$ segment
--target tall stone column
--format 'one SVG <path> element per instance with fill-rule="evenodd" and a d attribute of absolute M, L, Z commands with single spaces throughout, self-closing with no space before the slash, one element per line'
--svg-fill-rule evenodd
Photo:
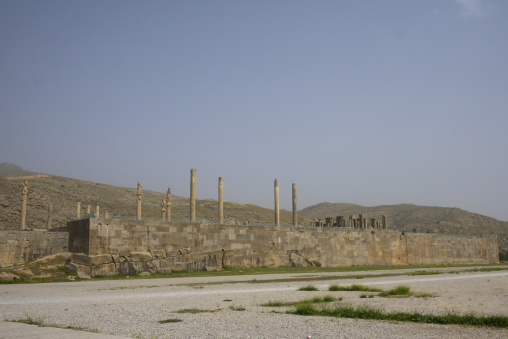
<path fill-rule="evenodd" d="M 77 219 L 80 219 L 81 209 L 81 202 L 77 202 Z"/>
<path fill-rule="evenodd" d="M 96 208 L 96 218 L 99 218 L 100 212 L 99 205 L 97 205 Z"/>
<path fill-rule="evenodd" d="M 142 184 L 139 182 L 138 181 L 137 188 L 137 207 L 136 218 L 137 220 L 141 220 L 141 207 L 142 189 Z"/>
<path fill-rule="evenodd" d="M 382 229 L 387 229 L 387 217 L 386 215 L 382 215 Z"/>
<path fill-rule="evenodd" d="M 218 218 L 219 224 L 222 224 L 223 222 L 223 178 L 221 177 L 219 177 L 218 182 Z"/>
<path fill-rule="evenodd" d="M 293 226 L 295 226 L 298 224 L 297 217 L 297 202 L 296 189 L 296 185 L 294 182 L 292 185 L 292 196 L 293 214 Z"/>
<path fill-rule="evenodd" d="M 166 220 L 170 221 L 171 219 L 171 190 L 169 187 L 167 191 L 166 204 Z"/>
<path fill-rule="evenodd" d="M 108 211 L 105 211 L 105 219 L 108 219 L 109 217 Z"/>
<path fill-rule="evenodd" d="M 167 204 L 165 199 L 163 198 L 161 202 L 161 219 L 164 221 L 166 217 L 166 206 Z"/>
<path fill-rule="evenodd" d="M 23 231 L 26 227 L 26 213 L 27 205 L 28 185 L 28 180 L 24 179 L 23 185 L 21 186 L 22 190 L 21 205 L 21 214 L 20 227 Z"/>
<path fill-rule="evenodd" d="M 275 225 L 278 226 L 279 226 L 280 222 L 279 205 L 279 188 L 278 179 L 275 179 L 274 184 L 274 193 L 275 211 Z"/>
<path fill-rule="evenodd" d="M 47 226 L 48 231 L 51 227 L 52 221 L 52 204 L 49 204 L 48 207 L 48 211 Z"/>
<path fill-rule="evenodd" d="M 196 171 L 195 167 L 190 169 L 191 174 L 190 191 L 190 221 L 195 221 L 196 217 L 195 212 L 195 175 Z"/>
<path fill-rule="evenodd" d="M 88 205 L 87 208 L 87 215 L 90 215 L 91 211 L 91 205 Z"/>

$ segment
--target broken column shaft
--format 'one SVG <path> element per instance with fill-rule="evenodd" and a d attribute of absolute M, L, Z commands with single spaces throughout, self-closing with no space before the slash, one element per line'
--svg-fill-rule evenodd
<path fill-rule="evenodd" d="M 297 221 L 297 204 L 296 189 L 296 185 L 294 182 L 292 185 L 292 196 L 293 214 L 293 226 L 296 226 L 298 222 Z"/>
<path fill-rule="evenodd" d="M 280 222 L 279 213 L 279 190 L 278 179 L 275 179 L 274 184 L 274 191 L 275 209 L 275 225 L 278 226 L 279 226 Z"/>
<path fill-rule="evenodd" d="M 137 220 L 141 220 L 142 216 L 141 215 L 141 208 L 142 190 L 142 184 L 139 182 L 138 181 L 137 188 L 137 203 L 136 218 Z"/>
<path fill-rule="evenodd" d="M 25 178 L 22 187 L 22 194 L 21 201 L 22 199 L 21 210 L 21 214 L 20 227 L 23 231 L 26 227 L 26 214 L 27 204 L 28 186 L 28 182 Z"/>
<path fill-rule="evenodd" d="M 191 173 L 190 193 L 190 221 L 194 221 L 196 220 L 195 209 L 195 202 L 196 204 L 195 197 L 195 175 L 196 171 L 195 167 L 190 169 Z"/>
<path fill-rule="evenodd" d="M 218 182 L 218 220 L 221 225 L 223 222 L 223 178 L 221 177 L 219 177 Z"/>

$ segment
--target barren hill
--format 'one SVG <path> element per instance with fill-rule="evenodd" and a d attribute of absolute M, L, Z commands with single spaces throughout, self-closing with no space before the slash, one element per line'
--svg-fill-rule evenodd
<path fill-rule="evenodd" d="M 377 218 L 380 220 L 383 214 L 387 216 L 389 228 L 395 227 L 401 230 L 423 232 L 432 232 L 453 234 L 486 235 L 490 235 L 494 234 L 498 235 L 499 250 L 508 251 L 508 222 L 500 221 L 493 218 L 455 208 L 424 206 L 419 206 L 411 204 L 385 205 L 370 207 L 358 205 L 342 203 L 331 203 L 325 202 L 311 206 L 299 211 L 300 215 L 313 219 L 318 218 L 333 217 L 341 215 L 347 218 L 351 215 L 367 214 L 367 218 Z"/>
<path fill-rule="evenodd" d="M 7 163 L 0 163 L 0 178 L 14 177 L 29 176 L 36 174 L 36 173 L 24 170 L 19 166 L 13 164 Z"/>
<path fill-rule="evenodd" d="M 52 204 L 52 228 L 64 227 L 68 221 L 76 219 L 77 202 L 81 202 L 83 217 L 89 204 L 93 214 L 98 204 L 102 215 L 107 211 L 112 216 L 136 217 L 136 188 L 120 187 L 80 180 L 25 171 L 19 166 L 4 163 L 0 165 L 0 229 L 19 229 L 21 203 L 20 198 L 20 186 L 24 178 L 28 178 L 29 188 L 27 211 L 27 227 L 31 229 L 47 229 L 48 206 Z M 387 215 L 390 228 L 394 226 L 402 230 L 424 232 L 435 232 L 453 234 L 488 235 L 497 234 L 500 250 L 508 252 L 508 223 L 496 219 L 454 208 L 419 206 L 408 204 L 367 207 L 351 204 L 321 203 L 298 211 L 300 224 L 308 225 L 311 220 L 319 218 L 365 214 L 369 218 L 380 218 L 383 214 Z M 224 217 L 226 221 L 273 223 L 273 210 L 253 205 L 224 202 Z M 161 201 L 166 194 L 143 190 L 142 211 L 143 217 L 160 218 Z M 217 216 L 217 200 L 205 199 L 196 201 L 196 219 L 215 220 Z M 189 220 L 189 198 L 172 196 L 172 220 Z M 291 211 L 280 210 L 281 224 L 291 224 L 292 219 Z"/>
<path fill-rule="evenodd" d="M 17 166 L 9 164 L 0 164 L 0 173 L 5 173 L 5 177 L 0 178 L 0 229 L 19 229 L 21 204 L 20 200 L 21 194 L 20 186 L 24 178 L 28 178 L 29 191 L 27 206 L 27 227 L 31 229 L 46 229 L 48 216 L 48 206 L 52 204 L 52 228 L 64 227 L 68 221 L 76 219 L 77 213 L 77 202 L 81 202 L 81 216 L 86 215 L 87 205 L 91 206 L 91 213 L 95 213 L 98 204 L 101 216 L 107 211 L 110 216 L 136 217 L 136 188 L 126 188 L 57 176 L 43 175 L 23 170 Z M 273 210 L 264 208 L 254 205 L 224 202 L 224 217 L 226 221 L 273 223 L 274 215 Z M 162 193 L 144 190 L 142 201 L 142 214 L 144 218 L 161 218 L 161 200 L 167 196 Z M 212 199 L 196 200 L 196 219 L 212 220 L 217 219 L 217 201 Z M 172 219 L 179 220 L 189 220 L 189 199 L 180 197 L 172 196 Z M 290 224 L 293 220 L 290 212 L 281 210 L 280 215 L 282 224 Z M 308 220 L 301 218 L 301 222 L 308 224 Z"/>

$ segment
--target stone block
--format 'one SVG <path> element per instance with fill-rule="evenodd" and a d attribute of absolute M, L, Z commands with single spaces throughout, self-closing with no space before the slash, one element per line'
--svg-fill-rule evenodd
<path fill-rule="evenodd" d="M 109 263 L 107 264 L 97 265 L 91 267 L 92 276 L 110 276 L 115 275 L 117 274 L 116 267 L 114 263 Z"/>
<path fill-rule="evenodd" d="M 143 262 L 150 261 L 152 260 L 152 256 L 150 252 L 131 252 L 130 255 L 130 261 L 135 262 Z"/>
<path fill-rule="evenodd" d="M 117 274 L 122 275 L 132 275 L 136 274 L 136 270 L 127 262 L 122 262 L 120 263 L 115 263 L 116 270 Z"/>
<path fill-rule="evenodd" d="M 136 272 L 144 271 L 148 270 L 146 262 L 137 261 L 135 262 L 129 262 L 128 264 L 131 271 L 135 273 L 132 274 L 138 273 Z"/>
<path fill-rule="evenodd" d="M 179 249 L 179 253 L 180 255 L 184 255 L 188 254 L 192 251 L 190 247 L 186 247 L 188 248 L 183 248 Z"/>
<path fill-rule="evenodd" d="M 85 279 L 90 279 L 92 274 L 92 270 L 91 266 L 82 265 L 70 262 L 66 263 L 65 267 L 69 269 L 72 273 L 80 278 Z"/>
<path fill-rule="evenodd" d="M 100 265 L 113 263 L 114 262 L 112 256 L 108 254 L 104 254 L 102 255 L 90 256 L 91 261 L 91 265 L 94 266 Z"/>
<path fill-rule="evenodd" d="M 310 261 L 312 265 L 313 266 L 318 267 L 322 267 L 322 263 L 318 260 L 317 259 L 314 259 L 310 260 Z"/>
<path fill-rule="evenodd" d="M 151 250 L 153 258 L 160 259 L 165 258 L 166 256 L 166 252 L 163 250 Z"/>
<path fill-rule="evenodd" d="M 81 253 L 72 253 L 70 257 L 70 261 L 77 264 L 82 265 L 90 266 L 92 265 L 92 261 L 90 257 L 88 255 Z"/>
<path fill-rule="evenodd" d="M 291 266 L 294 267 L 306 267 L 308 266 L 308 262 L 306 259 L 299 255 L 293 252 L 289 254 L 289 258 Z"/>

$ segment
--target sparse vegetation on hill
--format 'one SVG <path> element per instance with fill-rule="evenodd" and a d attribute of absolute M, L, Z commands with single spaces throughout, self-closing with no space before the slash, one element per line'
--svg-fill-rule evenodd
<path fill-rule="evenodd" d="M 36 173 L 24 170 L 19 166 L 13 164 L 7 163 L 1 163 L 0 166 L 0 178 L 14 177 L 29 176 L 36 174 Z"/>
<path fill-rule="evenodd" d="M 53 206 L 52 228 L 64 227 L 68 221 L 76 219 L 76 211 L 77 201 L 81 202 L 83 217 L 89 204 L 93 214 L 99 204 L 102 216 L 107 210 L 110 216 L 134 217 L 136 212 L 136 187 L 129 188 L 113 186 L 63 177 L 39 174 L 21 169 L 21 167 L 3 162 L 0 166 L 0 229 L 19 229 L 20 204 L 20 186 L 23 177 L 30 176 L 27 212 L 27 228 L 46 228 L 48 204 Z M 362 214 L 380 219 L 383 214 L 387 215 L 390 229 L 394 226 L 400 230 L 410 231 L 476 235 L 480 236 L 497 234 L 499 247 L 504 257 L 508 251 L 508 223 L 496 219 L 454 208 L 419 206 L 407 204 L 367 207 L 351 204 L 321 203 L 299 211 L 299 222 L 305 225 L 317 218 L 357 215 Z M 240 204 L 232 202 L 224 202 L 224 215 L 226 221 L 273 223 L 273 210 L 249 204 Z M 151 191 L 143 191 L 142 215 L 148 218 L 160 218 L 161 199 L 165 198 L 165 194 Z M 205 199 L 196 201 L 196 218 L 204 220 L 217 220 L 217 200 Z M 172 196 L 172 219 L 189 220 L 189 198 Z M 293 219 L 290 211 L 280 210 L 281 224 L 291 224 Z"/>
<path fill-rule="evenodd" d="M 497 234 L 498 238 L 499 248 L 503 251 L 508 251 L 508 222 L 500 221 L 489 217 L 455 208 L 424 206 L 419 206 L 411 204 L 385 205 L 370 207 L 358 205 L 342 203 L 331 203 L 325 202 L 305 208 L 298 213 L 302 216 L 313 219 L 318 218 L 333 217 L 341 215 L 347 218 L 351 215 L 365 214 L 369 218 L 378 218 L 380 221 L 382 214 L 387 215 L 389 228 L 395 227 L 400 230 L 413 231 L 424 233 L 430 232 L 434 233 L 463 234 L 482 236 Z"/>
<path fill-rule="evenodd" d="M 86 215 L 87 205 L 91 205 L 91 213 L 95 213 L 98 204 L 101 216 L 107 211 L 110 216 L 136 217 L 136 188 L 127 188 L 56 176 L 39 176 L 35 173 L 26 171 L 17 166 L 15 171 L 8 169 L 15 165 L 6 164 L 0 164 L 0 169 L 8 168 L 0 173 L 8 173 L 9 179 L 0 178 L 0 229 L 19 229 L 19 219 L 21 206 L 20 199 L 20 188 L 23 178 L 13 178 L 16 174 L 23 177 L 29 174 L 33 177 L 29 180 L 29 192 L 27 206 L 27 228 L 32 229 L 45 229 L 47 224 L 48 206 L 52 204 L 52 228 L 64 227 L 68 221 L 76 219 L 77 202 L 81 202 L 81 216 Z M 224 202 L 224 217 L 226 221 L 273 223 L 274 215 L 273 210 L 249 204 L 241 204 L 230 202 Z M 142 206 L 142 214 L 144 218 L 161 218 L 161 200 L 167 196 L 165 194 L 151 191 L 143 191 Z M 196 200 L 196 218 L 203 220 L 217 220 L 217 201 L 212 199 Z M 180 197 L 172 196 L 172 219 L 181 220 L 189 220 L 189 199 Z M 281 223 L 289 225 L 292 221 L 292 215 L 289 211 L 280 210 Z M 301 218 L 302 223 L 308 224 L 309 220 Z"/>

